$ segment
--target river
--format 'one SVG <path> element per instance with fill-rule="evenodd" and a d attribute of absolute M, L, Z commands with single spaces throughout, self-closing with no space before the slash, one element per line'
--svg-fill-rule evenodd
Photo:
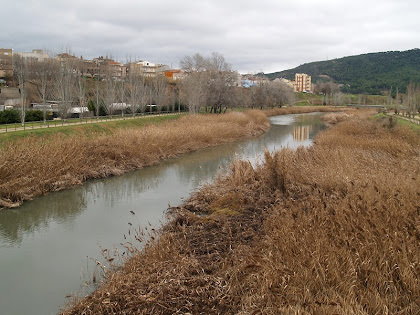
<path fill-rule="evenodd" d="M 123 250 L 119 243 L 125 242 L 125 237 L 132 237 L 134 227 L 158 227 L 165 222 L 165 212 L 169 205 L 178 205 L 195 189 L 201 185 L 212 180 L 220 171 L 226 169 L 235 157 L 250 160 L 254 165 L 261 158 L 264 148 L 272 151 L 281 147 L 295 147 L 301 145 L 310 145 L 314 136 L 324 127 L 319 118 L 321 114 L 313 114 L 276 116 L 270 119 L 272 124 L 269 131 L 263 135 L 252 139 L 201 150 L 162 162 L 158 165 L 111 178 L 91 181 L 73 189 L 48 194 L 27 202 L 18 208 L 0 211 L 0 313 L 9 315 L 18 314 L 56 314 L 66 302 L 66 294 L 84 294 L 93 288 L 82 284 L 91 280 L 100 270 L 95 261 L 103 261 L 102 249 L 114 249 Z"/>

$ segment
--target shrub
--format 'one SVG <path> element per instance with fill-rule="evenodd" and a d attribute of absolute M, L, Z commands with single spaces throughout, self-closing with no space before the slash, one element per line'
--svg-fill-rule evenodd
<path fill-rule="evenodd" d="M 16 123 L 20 122 L 20 115 L 19 111 L 12 109 L 11 110 L 7 110 L 0 112 L 0 124 L 7 124 Z"/>
<path fill-rule="evenodd" d="M 25 114 L 25 121 L 29 122 L 36 121 L 42 121 L 43 119 L 43 112 L 39 110 L 27 110 Z"/>

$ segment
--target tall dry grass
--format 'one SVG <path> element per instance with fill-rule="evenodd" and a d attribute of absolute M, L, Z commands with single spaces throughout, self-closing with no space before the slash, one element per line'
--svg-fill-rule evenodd
<path fill-rule="evenodd" d="M 127 261 L 120 271 L 108 274 L 106 282 L 94 293 L 70 306 L 64 314 L 120 314 L 124 313 L 145 314 L 203 313 L 212 314 L 420 314 L 420 137 L 404 127 L 391 129 L 358 115 L 348 117 L 337 125 L 317 136 L 315 145 L 311 148 L 285 149 L 276 153 L 267 153 L 263 164 L 255 168 L 247 161 L 235 161 L 228 176 L 219 176 L 216 182 L 199 190 L 181 207 L 175 209 L 172 221 L 161 231 L 159 239 L 150 243 Z"/>
<path fill-rule="evenodd" d="M 265 115 L 257 110 L 241 113 L 233 113 L 225 115 L 189 116 L 161 125 L 149 125 L 142 128 L 129 128 L 119 129 L 108 135 L 95 136 L 87 137 L 83 135 L 67 135 L 55 134 L 47 138 L 29 137 L 6 144 L 0 149 L 0 207 L 10 207 L 19 205 L 22 201 L 30 199 L 35 196 L 49 192 L 71 187 L 90 179 L 116 175 L 132 170 L 155 164 L 164 159 L 168 158 L 197 149 L 229 142 L 262 133 L 269 128 L 269 123 Z"/>

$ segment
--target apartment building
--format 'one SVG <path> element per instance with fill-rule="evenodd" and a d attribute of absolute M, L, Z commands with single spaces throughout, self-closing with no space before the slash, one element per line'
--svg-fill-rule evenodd
<path fill-rule="evenodd" d="M 296 92 L 310 92 L 312 91 L 311 80 L 311 76 L 308 75 L 303 73 L 296 73 L 295 76 L 295 80 L 293 84 L 294 90 Z"/>
<path fill-rule="evenodd" d="M 169 66 L 161 64 L 152 63 L 147 61 L 140 61 L 136 62 L 130 63 L 126 65 L 127 70 L 126 68 L 127 73 L 133 73 L 135 74 L 153 78 L 159 75 L 164 75 L 166 76 L 165 72 L 169 71 Z M 170 74 L 167 75 L 170 76 Z"/>
<path fill-rule="evenodd" d="M 56 55 L 55 60 L 59 61 L 62 68 L 66 67 L 70 67 L 88 77 L 99 77 L 104 78 L 110 76 L 116 79 L 124 79 L 130 71 L 146 77 L 155 77 L 158 75 L 165 75 L 165 72 L 170 71 L 169 66 L 141 60 L 133 63 L 124 64 L 103 56 L 89 60 L 77 57 L 73 54 L 67 53 L 61 53 Z M 30 52 L 15 52 L 11 49 L 0 49 L 0 77 L 11 76 L 13 75 L 13 55 L 18 55 L 27 59 L 42 61 L 51 58 L 47 53 L 40 49 L 34 49 Z M 175 71 L 167 75 L 176 80 L 182 77 L 182 73 Z"/>
<path fill-rule="evenodd" d="M 30 52 L 15 52 L 11 49 L 7 48 L 8 49 L 0 49 L 0 77 L 11 76 L 13 75 L 13 56 L 19 56 L 26 59 L 42 61 L 43 60 L 51 58 L 47 53 L 40 49 L 34 49 Z"/>
<path fill-rule="evenodd" d="M 12 76 L 13 74 L 13 53 L 12 49 L 0 49 L 0 79 L 1 77 Z"/>
<path fill-rule="evenodd" d="M 95 58 L 92 61 L 88 60 L 84 63 L 87 67 L 84 72 L 85 74 L 89 74 L 93 77 L 98 75 L 101 77 L 105 77 L 109 76 L 116 79 L 121 79 L 127 76 L 127 70 L 126 66 L 107 57 L 99 56 L 101 57 Z"/>
<path fill-rule="evenodd" d="M 51 58 L 50 57 L 47 53 L 40 49 L 34 49 L 30 52 L 14 52 L 14 55 L 17 55 L 22 57 L 26 59 L 29 59 L 41 61 Z"/>
<path fill-rule="evenodd" d="M 159 65 L 157 64 L 146 61 L 139 61 L 137 62 L 131 63 L 127 65 L 128 72 L 133 74 L 140 75 L 147 77 L 156 77 L 158 73 L 158 71 Z"/>

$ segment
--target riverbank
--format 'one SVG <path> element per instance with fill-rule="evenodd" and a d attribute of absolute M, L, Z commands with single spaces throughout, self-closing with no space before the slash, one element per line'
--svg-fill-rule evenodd
<path fill-rule="evenodd" d="M 279 108 L 263 112 L 256 110 L 229 113 L 224 115 L 189 115 L 180 117 L 174 116 L 164 116 L 142 119 L 124 120 L 98 124 L 80 125 L 15 132 L 8 135 L 2 133 L 0 140 L 0 209 L 17 207 L 25 201 L 50 192 L 71 188 L 91 179 L 109 177 L 156 164 L 165 159 L 196 150 L 255 136 L 264 133 L 269 127 L 267 116 L 295 113 L 307 113 L 317 111 L 338 111 L 333 107 L 310 107 Z"/>
<path fill-rule="evenodd" d="M 0 207 L 16 207 L 24 201 L 46 193 L 73 187 L 81 184 L 87 180 L 117 175 L 133 170 L 156 164 L 165 159 L 202 148 L 218 145 L 261 134 L 269 129 L 269 122 L 265 114 L 259 111 L 249 111 L 241 113 L 232 113 L 224 115 L 193 115 L 184 116 L 176 120 L 139 127 L 116 128 L 106 133 L 91 132 L 87 133 L 73 131 L 69 134 L 57 132 L 44 136 L 31 135 L 2 143 L 0 152 Z"/>
<path fill-rule="evenodd" d="M 72 305 L 64 314 L 131 313 L 155 314 L 188 313 L 250 313 L 263 311 L 269 314 L 298 312 L 315 314 L 383 313 L 415 313 L 419 311 L 420 273 L 418 240 L 419 230 L 418 198 L 420 194 L 420 139 L 416 133 L 401 127 L 388 128 L 386 122 L 372 121 L 364 111 L 357 111 L 339 118 L 334 114 L 325 118 L 334 126 L 317 136 L 314 146 L 293 151 L 286 149 L 273 154 L 266 153 L 264 164 L 254 168 L 247 162 L 239 161 L 232 165 L 231 172 L 197 192 L 181 207 L 172 209 L 172 219 L 145 248 L 138 250 L 128 245 L 134 254 L 118 271 L 109 273 L 105 283 L 90 295 Z"/>

